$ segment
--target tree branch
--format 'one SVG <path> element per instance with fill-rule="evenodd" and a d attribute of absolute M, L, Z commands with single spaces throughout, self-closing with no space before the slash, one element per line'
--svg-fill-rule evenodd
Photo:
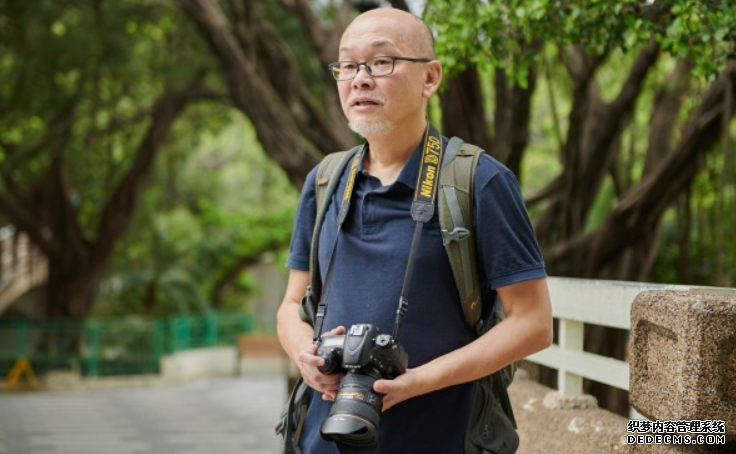
<path fill-rule="evenodd" d="M 655 95 L 650 122 L 648 145 L 644 166 L 643 175 L 649 174 L 656 165 L 669 154 L 674 131 L 677 124 L 677 118 L 682 105 L 683 98 L 688 91 L 692 66 L 691 62 L 680 60 L 677 64 L 664 86 L 659 89 Z"/>
<path fill-rule="evenodd" d="M 659 45 L 652 39 L 645 48 L 638 54 L 618 95 L 610 104 L 596 103 L 590 119 L 583 144 L 583 164 L 580 180 L 576 187 L 586 189 L 579 193 L 581 216 L 584 220 L 592 205 L 599 188 L 608 169 L 614 164 L 619 149 L 620 137 L 627 123 L 631 117 L 649 71 L 657 61 L 659 53 Z"/>
<path fill-rule="evenodd" d="M 543 200 L 550 198 L 554 194 L 562 188 L 563 180 L 560 175 L 552 180 L 549 184 L 534 194 L 533 194 L 525 199 L 525 205 L 529 208 L 535 205 Z"/>
<path fill-rule="evenodd" d="M 34 206 L 29 195 L 29 194 L 24 191 L 7 168 L 0 168 L 0 179 L 5 187 L 8 194 L 13 199 L 20 205 L 27 208 Z"/>
<path fill-rule="evenodd" d="M 561 238 L 568 238 L 580 232 L 600 186 L 606 173 L 615 161 L 618 148 L 617 144 L 626 122 L 630 117 L 649 70 L 655 63 L 659 52 L 659 45 L 653 39 L 638 55 L 616 99 L 609 104 L 603 104 L 597 93 L 593 76 L 605 56 L 588 56 L 579 48 L 575 48 L 568 65 L 569 70 L 574 79 L 573 104 L 570 116 L 568 133 L 563 155 L 563 164 L 566 168 L 563 190 L 560 194 L 562 204 L 551 204 L 542 217 L 560 218 Z"/>
<path fill-rule="evenodd" d="M 105 129 L 96 129 L 90 132 L 86 139 L 86 144 L 89 145 L 96 142 L 99 137 L 107 136 L 120 131 L 130 126 L 149 120 L 153 113 L 154 106 L 149 106 L 125 117 L 118 116 L 111 121 Z M 193 96 L 198 101 L 210 101 L 225 104 L 229 103 L 230 99 L 223 93 L 215 90 L 210 90 L 205 88 L 198 89 Z"/>
<path fill-rule="evenodd" d="M 545 51 L 543 55 L 544 72 L 547 91 L 553 123 L 553 125 L 555 136 L 560 152 L 562 152 L 564 145 L 564 141 L 561 128 L 555 93 L 553 85 L 553 80 L 550 69 L 550 62 Z"/>
<path fill-rule="evenodd" d="M 442 111 L 442 130 L 446 136 L 457 136 L 484 149 L 490 154 L 497 155 L 487 129 L 485 110 L 483 103 L 483 95 L 477 68 L 469 63 L 467 69 L 447 78 L 445 89 L 439 94 Z"/>
<path fill-rule="evenodd" d="M 308 40 L 314 49 L 323 67 L 336 59 L 339 38 L 345 28 L 345 24 L 335 24 L 335 27 L 328 27 L 319 20 L 315 15 L 309 3 L 305 0 L 292 0 L 290 1 L 280 0 L 281 4 L 296 15 L 299 19 Z"/>
<path fill-rule="evenodd" d="M 310 113 L 320 111 L 313 101 L 305 102 L 305 93 L 310 93 L 297 73 L 287 80 L 294 85 L 286 92 L 300 95 L 287 103 L 275 87 L 274 82 L 263 77 L 243 52 L 221 12 L 211 0 L 178 0 L 180 5 L 197 25 L 221 64 L 221 71 L 228 87 L 233 104 L 247 115 L 253 123 L 259 140 L 269 155 L 277 161 L 297 186 L 301 186 L 307 173 L 323 157 L 323 152 L 344 149 L 349 145 L 336 135 L 333 125 L 326 129 L 322 126 L 328 123 L 320 116 L 294 114 L 290 108 L 296 106 L 303 112 L 306 105 Z M 316 146 L 309 138 L 319 137 L 320 147 Z M 306 124 L 298 118 L 310 118 L 311 122 Z M 258 33 L 259 39 L 265 39 L 265 34 Z M 277 73 L 270 74 L 270 78 L 279 77 Z M 264 26 L 262 30 L 268 33 L 269 28 Z M 278 44 L 268 49 L 278 49 Z"/>
<path fill-rule="evenodd" d="M 407 12 L 411 12 L 405 0 L 389 0 L 390 3 L 393 8 L 399 9 Z"/>
<path fill-rule="evenodd" d="M 125 231 L 130 221 L 144 185 L 152 170 L 155 159 L 159 152 L 174 121 L 191 101 L 198 99 L 199 94 L 196 89 L 189 89 L 185 91 L 170 91 L 163 94 L 156 102 L 153 109 L 152 122 L 138 148 L 132 164 L 128 171 L 116 188 L 103 209 L 98 230 L 98 238 L 94 245 L 95 252 L 94 256 L 101 260 L 106 260 L 110 255 L 115 243 Z"/>
<path fill-rule="evenodd" d="M 63 254 L 72 255 L 81 259 L 76 263 L 81 263 L 88 252 L 88 248 L 91 243 L 80 226 L 77 211 L 71 201 L 71 190 L 62 153 L 66 146 L 60 143 L 58 152 L 54 154 L 43 181 L 39 186 L 41 202 L 40 225 L 47 226 L 52 230 L 54 243 L 63 244 Z M 50 255 L 49 259 L 60 259 Z"/>
<path fill-rule="evenodd" d="M 515 83 L 511 89 L 511 122 L 508 136 L 509 140 L 508 154 L 506 155 L 505 162 L 508 168 L 516 174 L 521 182 L 522 178 L 521 171 L 521 165 L 525 151 L 529 141 L 532 100 L 534 92 L 536 88 L 537 72 L 535 64 L 531 64 L 529 70 L 525 88 Z M 538 44 L 533 44 L 534 52 L 538 48 Z"/>
<path fill-rule="evenodd" d="M 17 169 L 38 156 L 43 152 L 48 150 L 50 146 L 62 140 L 64 136 L 70 132 L 74 117 L 73 113 L 76 107 L 77 97 L 72 97 L 72 100 L 62 107 L 59 112 L 49 120 L 49 126 L 40 142 L 21 153 L 19 148 L 13 145 L 6 143 L 0 144 L 4 148 L 12 152 L 7 161 L 2 164 L 2 168 Z"/>
<path fill-rule="evenodd" d="M 301 132 L 320 149 L 329 151 L 336 141 L 346 147 L 354 143 L 354 135 L 344 126 L 345 120 L 336 91 L 331 88 L 333 81 L 327 70 L 328 65 L 339 57 L 338 47 L 341 36 L 348 24 L 346 17 L 351 9 L 348 2 L 343 2 L 336 6 L 334 22 L 329 26 L 318 19 L 307 0 L 281 0 L 281 4 L 299 18 L 304 32 L 320 63 L 327 86 L 322 104 L 318 105 L 313 100 L 313 92 L 302 82 L 303 76 L 301 70 L 295 70 L 293 77 L 286 78 L 285 84 L 291 87 L 299 87 L 293 100 L 284 99 L 294 112 L 304 112 L 304 116 L 300 118 L 299 125 L 306 124 L 306 127 L 300 127 Z M 273 46 L 282 40 L 272 27 L 267 27 L 269 33 L 263 36 L 264 47 Z M 293 58 L 284 45 L 281 52 L 286 57 L 286 64 L 291 64 Z M 278 93 L 286 92 L 276 87 Z M 335 135 L 326 140 L 325 137 Z M 272 50 L 269 55 L 275 55 Z"/>
<path fill-rule="evenodd" d="M 237 258 L 226 270 L 215 283 L 211 293 L 211 302 L 213 308 L 221 309 L 226 294 L 243 271 L 251 266 L 255 265 L 266 253 L 275 251 L 285 246 L 284 242 L 274 239 L 261 245 L 254 251 L 252 251 Z"/>
<path fill-rule="evenodd" d="M 736 63 L 731 61 L 718 79 L 711 84 L 701 97 L 701 102 L 684 128 L 678 143 L 668 157 L 625 196 L 599 229 L 592 233 L 579 235 L 549 251 L 546 261 L 552 273 L 574 275 L 588 275 L 591 270 L 597 270 L 614 260 L 625 250 L 625 246 L 638 238 L 660 219 L 664 211 L 684 191 L 701 166 L 703 154 L 712 150 L 723 132 L 723 116 L 728 110 L 724 100 L 727 87 L 736 88 Z M 572 253 L 587 255 L 588 261 L 578 268 L 567 259 Z M 734 113 L 732 100 L 731 112 Z"/>
<path fill-rule="evenodd" d="M 49 230 L 36 221 L 39 221 L 32 215 L 28 213 L 27 206 L 22 207 L 4 195 L 0 193 L 0 209 L 10 222 L 18 229 L 26 233 L 34 244 L 38 247 L 44 255 L 49 256 L 59 254 L 60 246 L 54 243 Z"/>
<path fill-rule="evenodd" d="M 579 199 L 581 194 L 579 186 L 581 175 L 583 171 L 583 144 L 586 121 L 591 109 L 591 87 L 594 82 L 593 78 L 595 71 L 603 61 L 601 56 L 596 57 L 588 56 L 582 48 L 574 47 L 568 52 L 569 58 L 565 60 L 569 71 L 573 79 L 573 97 L 566 140 L 562 153 L 562 162 L 567 171 L 563 175 L 563 189 L 559 194 L 560 202 L 551 204 L 542 216 L 548 224 L 550 219 L 559 219 L 556 223 L 559 227 L 559 238 L 570 238 L 579 232 L 583 226 L 583 218 Z"/>

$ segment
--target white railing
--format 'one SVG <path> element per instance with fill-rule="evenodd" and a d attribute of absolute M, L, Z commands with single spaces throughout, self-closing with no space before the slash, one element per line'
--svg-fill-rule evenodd
<path fill-rule="evenodd" d="M 584 324 L 591 324 L 630 330 L 631 305 L 639 293 L 650 290 L 687 290 L 705 287 L 612 281 L 563 278 L 549 278 L 548 282 L 551 296 L 554 318 L 559 320 L 559 342 L 546 349 L 527 358 L 531 361 L 558 370 L 558 389 L 561 395 L 578 395 L 583 393 L 583 378 L 592 380 L 629 391 L 629 366 L 627 362 L 583 351 Z"/>

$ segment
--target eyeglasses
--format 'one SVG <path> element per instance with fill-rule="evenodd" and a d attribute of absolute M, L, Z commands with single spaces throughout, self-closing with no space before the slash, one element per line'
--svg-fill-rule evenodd
<path fill-rule="evenodd" d="M 361 62 L 351 61 L 339 61 L 327 65 L 336 81 L 340 81 L 353 80 L 357 75 L 361 65 L 366 67 L 368 74 L 374 77 L 378 77 L 387 76 L 392 74 L 397 60 L 422 63 L 430 62 L 430 59 L 422 58 L 414 58 L 394 56 L 378 56 Z"/>

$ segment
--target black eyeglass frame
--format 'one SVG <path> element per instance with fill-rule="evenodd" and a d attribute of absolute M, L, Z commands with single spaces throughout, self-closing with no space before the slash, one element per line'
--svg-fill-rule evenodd
<path fill-rule="evenodd" d="M 395 63 L 397 60 L 402 61 L 406 61 L 418 63 L 427 63 L 432 61 L 432 59 L 424 58 L 416 58 L 396 56 L 376 56 L 361 62 L 348 60 L 334 62 L 329 64 L 328 68 L 336 81 L 345 81 L 352 80 L 356 77 L 360 70 L 360 66 L 364 66 L 369 75 L 373 77 L 384 77 L 393 74 L 395 67 Z M 370 67 L 366 64 L 371 61 L 380 58 L 386 58 L 392 60 L 392 67 L 390 72 L 386 74 L 376 75 L 373 74 Z M 334 70 L 335 67 L 342 63 L 354 63 L 358 66 L 355 73 L 351 78 L 338 79 Z"/>

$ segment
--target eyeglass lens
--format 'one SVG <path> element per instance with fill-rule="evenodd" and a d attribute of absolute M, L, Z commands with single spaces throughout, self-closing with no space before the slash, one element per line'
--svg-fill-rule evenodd
<path fill-rule="evenodd" d="M 357 74 L 361 65 L 366 66 L 368 73 L 372 76 L 383 76 L 390 75 L 394 68 L 394 59 L 383 57 L 375 57 L 364 62 L 346 61 L 341 61 L 332 66 L 333 77 L 338 80 L 353 79 Z"/>

